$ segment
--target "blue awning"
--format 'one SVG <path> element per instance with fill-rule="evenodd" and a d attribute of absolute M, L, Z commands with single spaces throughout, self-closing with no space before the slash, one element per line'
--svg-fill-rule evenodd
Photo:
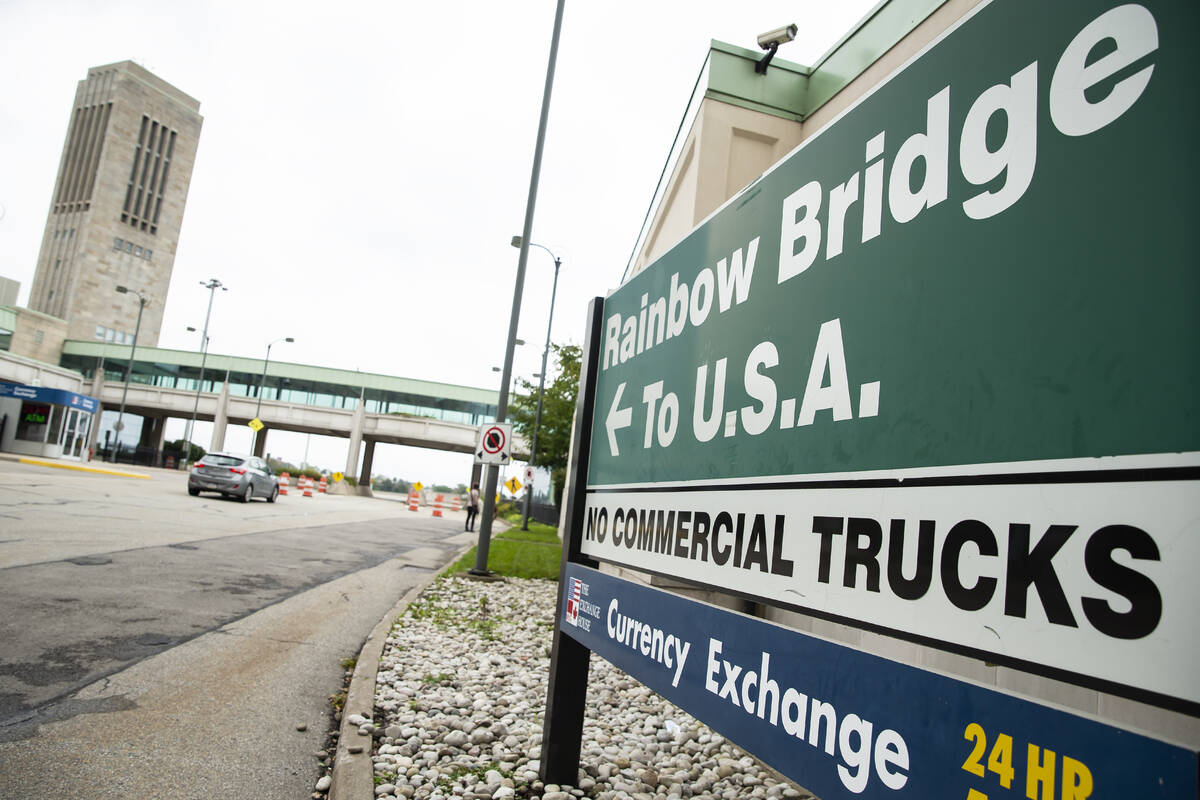
<path fill-rule="evenodd" d="M 7 382 L 0 382 L 0 397 L 13 397 L 18 399 L 36 401 L 78 408 L 95 414 L 99 408 L 99 401 L 95 398 L 60 389 L 31 386 Z"/>

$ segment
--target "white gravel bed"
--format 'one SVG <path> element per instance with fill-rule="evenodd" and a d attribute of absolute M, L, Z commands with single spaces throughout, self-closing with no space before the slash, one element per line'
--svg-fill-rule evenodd
<path fill-rule="evenodd" d="M 365 742 L 372 742 L 377 797 L 467 799 L 534 798 L 560 800 L 587 797 L 602 800 L 681 800 L 685 798 L 809 798 L 710 729 L 597 656 L 592 656 L 579 778 L 575 786 L 543 785 L 538 777 L 543 718 L 557 583 L 546 581 L 477 582 L 453 577 L 436 580 L 398 621 L 387 638 L 378 672 L 374 719 L 352 718 Z"/>

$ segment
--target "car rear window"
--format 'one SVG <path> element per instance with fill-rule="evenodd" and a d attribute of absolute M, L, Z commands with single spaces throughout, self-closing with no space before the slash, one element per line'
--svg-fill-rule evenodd
<path fill-rule="evenodd" d="M 236 466 L 241 464 L 245 460 L 239 457 L 226 455 L 214 454 L 207 454 L 202 460 L 204 464 L 212 466 Z"/>

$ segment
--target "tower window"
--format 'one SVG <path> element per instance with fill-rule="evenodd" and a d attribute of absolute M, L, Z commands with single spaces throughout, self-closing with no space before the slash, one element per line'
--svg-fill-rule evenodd
<path fill-rule="evenodd" d="M 137 229 L 156 235 L 158 218 L 161 208 L 177 133 L 144 114 L 133 158 L 121 220 Z"/>

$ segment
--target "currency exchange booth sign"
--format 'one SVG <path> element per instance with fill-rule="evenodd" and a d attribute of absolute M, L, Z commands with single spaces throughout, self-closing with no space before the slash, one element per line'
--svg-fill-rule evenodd
<path fill-rule="evenodd" d="M 970 800 L 1013 798 L 1048 800 L 1191 798 L 1198 796 L 1196 752 L 1071 713 L 862 652 L 570 563 L 561 583 L 564 632 L 822 798 L 902 798 Z"/>
<path fill-rule="evenodd" d="M 1196 145 L 1199 5 L 1193 2 L 1008 2 L 985 3 L 605 301 L 582 548 L 587 555 L 1192 713 L 1200 713 L 1200 528 L 1200 329 L 1196 223 L 1200 159 Z"/>

